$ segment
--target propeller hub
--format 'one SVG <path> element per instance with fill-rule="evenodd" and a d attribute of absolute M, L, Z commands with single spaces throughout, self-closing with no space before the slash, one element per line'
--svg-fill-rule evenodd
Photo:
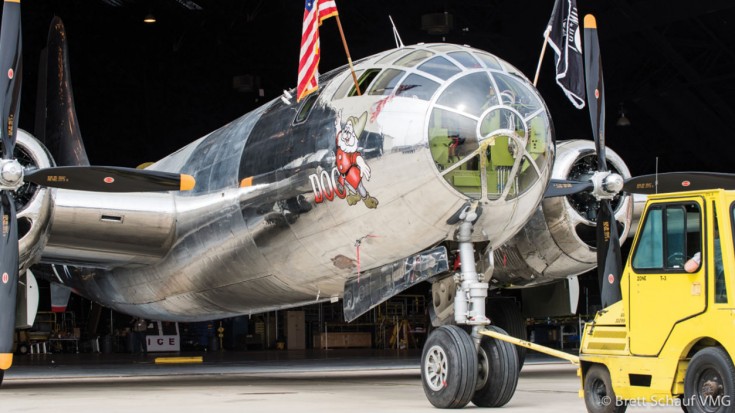
<path fill-rule="evenodd" d="M 610 173 L 610 174 L 606 176 L 603 180 L 602 184 L 605 191 L 612 194 L 616 194 L 621 192 L 623 188 L 624 184 L 624 180 L 622 176 L 618 174 L 614 173 Z"/>
<path fill-rule="evenodd" d="M 0 160 L 0 189 L 5 190 L 15 190 L 23 184 L 23 168 L 17 160 L 13 159 Z"/>
<path fill-rule="evenodd" d="M 597 200 L 606 199 L 612 199 L 622 191 L 624 183 L 624 179 L 619 174 L 606 171 L 599 171 L 594 173 L 591 179 L 594 185 L 594 188 L 592 194 Z"/>

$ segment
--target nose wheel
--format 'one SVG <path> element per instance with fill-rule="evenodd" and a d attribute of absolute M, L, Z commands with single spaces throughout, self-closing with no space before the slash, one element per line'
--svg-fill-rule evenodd
<path fill-rule="evenodd" d="M 463 329 L 454 325 L 445 325 L 433 331 L 425 344 L 422 356 L 421 369 L 423 387 L 429 403 L 439 408 L 462 408 L 471 401 L 479 407 L 499 407 L 505 405 L 512 397 L 515 391 L 519 375 L 518 358 L 515 347 L 509 343 L 483 336 L 478 350 L 472 337 Z M 487 326 L 492 330 L 505 333 L 502 329 L 494 326 Z"/>
<path fill-rule="evenodd" d="M 518 382 L 520 366 L 516 347 L 512 344 L 504 341 L 497 340 L 483 335 L 478 352 L 479 367 L 478 374 L 478 381 L 475 392 L 471 400 L 477 407 L 500 407 L 508 403 L 514 394 Z M 485 328 L 503 334 L 507 334 L 502 328 L 490 325 Z"/>
<path fill-rule="evenodd" d="M 430 403 L 439 408 L 461 408 L 468 404 L 474 394 L 477 381 L 478 363 L 478 357 L 475 345 L 470 335 L 456 325 L 445 325 L 433 331 L 426 341 L 422 355 L 421 368 L 422 382 L 425 393 Z"/>

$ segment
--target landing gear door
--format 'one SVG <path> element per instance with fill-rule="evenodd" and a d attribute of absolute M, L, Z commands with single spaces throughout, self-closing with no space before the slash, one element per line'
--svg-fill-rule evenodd
<path fill-rule="evenodd" d="M 629 304 L 628 310 L 630 350 L 633 355 L 649 356 L 658 354 L 677 323 L 705 310 L 706 303 L 706 293 L 704 265 L 700 265 L 690 273 L 685 270 L 685 264 L 697 254 L 701 254 L 701 262 L 705 262 L 703 244 L 704 203 L 701 198 L 654 203 L 649 206 L 631 258 L 631 269 L 627 275 Z"/>

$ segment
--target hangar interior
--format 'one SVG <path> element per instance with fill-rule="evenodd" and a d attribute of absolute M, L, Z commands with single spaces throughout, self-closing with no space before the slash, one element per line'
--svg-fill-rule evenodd
<path fill-rule="evenodd" d="M 96 0 L 88 1 L 65 0 L 50 2 L 24 2 L 23 21 L 26 85 L 20 126 L 33 131 L 37 58 L 29 51 L 42 49 L 51 16 L 60 15 L 68 28 L 76 106 L 88 153 L 95 163 L 132 166 L 160 158 L 282 93 L 295 84 L 302 9 L 297 1 L 196 0 L 197 8 L 185 1 Z M 695 2 L 654 0 L 578 1 L 580 14 L 594 13 L 598 18 L 607 96 L 607 144 L 625 160 L 633 175 L 680 170 L 732 172 L 730 145 L 735 108 L 735 50 L 733 30 L 735 7 L 730 0 Z M 405 44 L 443 41 L 469 45 L 498 54 L 532 78 L 553 1 L 462 1 L 387 2 L 343 2 L 338 4 L 353 58 L 394 47 L 393 35 L 387 16 L 392 15 Z M 431 327 L 428 305 L 430 287 L 421 284 L 370 311 L 350 324 L 343 321 L 341 303 L 327 303 L 218 321 L 159 326 L 151 323 L 151 335 L 165 336 L 177 330 L 181 351 L 222 348 L 234 350 L 288 349 L 338 347 L 407 348 L 420 346 Z M 46 351 L 130 352 L 127 334 L 132 319 L 74 295 L 67 312 L 51 313 L 48 288 L 42 284 L 40 313 L 32 330 L 19 332 L 18 343 L 29 344 L 22 352 L 41 352 L 40 342 L 48 341 Z M 530 340 L 573 351 L 579 339 L 579 325 L 599 308 L 599 289 L 593 273 L 580 276 L 581 288 L 575 311 L 552 311 L 545 317 L 522 308 L 522 289 L 503 292 L 523 311 Z M 538 87 L 552 115 L 558 139 L 591 137 L 588 113 L 574 109 L 555 83 L 551 52 L 546 51 Z M 344 64 L 344 58 L 335 24 L 326 22 L 322 30 L 322 72 Z M 143 24 L 143 17 L 150 13 L 158 19 L 154 25 Z"/>

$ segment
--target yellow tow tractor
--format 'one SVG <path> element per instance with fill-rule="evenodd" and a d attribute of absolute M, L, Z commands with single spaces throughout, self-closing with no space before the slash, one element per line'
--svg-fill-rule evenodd
<path fill-rule="evenodd" d="M 688 411 L 735 411 L 735 367 L 732 360 L 735 353 L 735 253 L 733 247 L 733 221 L 735 217 L 735 191 L 710 190 L 650 196 L 621 280 L 622 300 L 600 311 L 592 322 L 586 325 L 580 348 L 580 364 L 585 402 L 589 412 L 622 412 L 629 403 L 680 405 Z"/>
<path fill-rule="evenodd" d="M 650 195 L 641 222 L 620 280 L 621 299 L 598 312 L 593 321 L 586 324 L 581 342 L 579 357 L 550 349 L 490 331 L 483 334 L 568 360 L 580 366 L 578 371 L 582 384 L 581 394 L 590 413 L 624 412 L 628 406 L 681 406 L 686 412 L 735 412 L 735 367 L 732 360 L 735 355 L 735 248 L 733 241 L 735 214 L 735 191 L 717 189 Z"/>

